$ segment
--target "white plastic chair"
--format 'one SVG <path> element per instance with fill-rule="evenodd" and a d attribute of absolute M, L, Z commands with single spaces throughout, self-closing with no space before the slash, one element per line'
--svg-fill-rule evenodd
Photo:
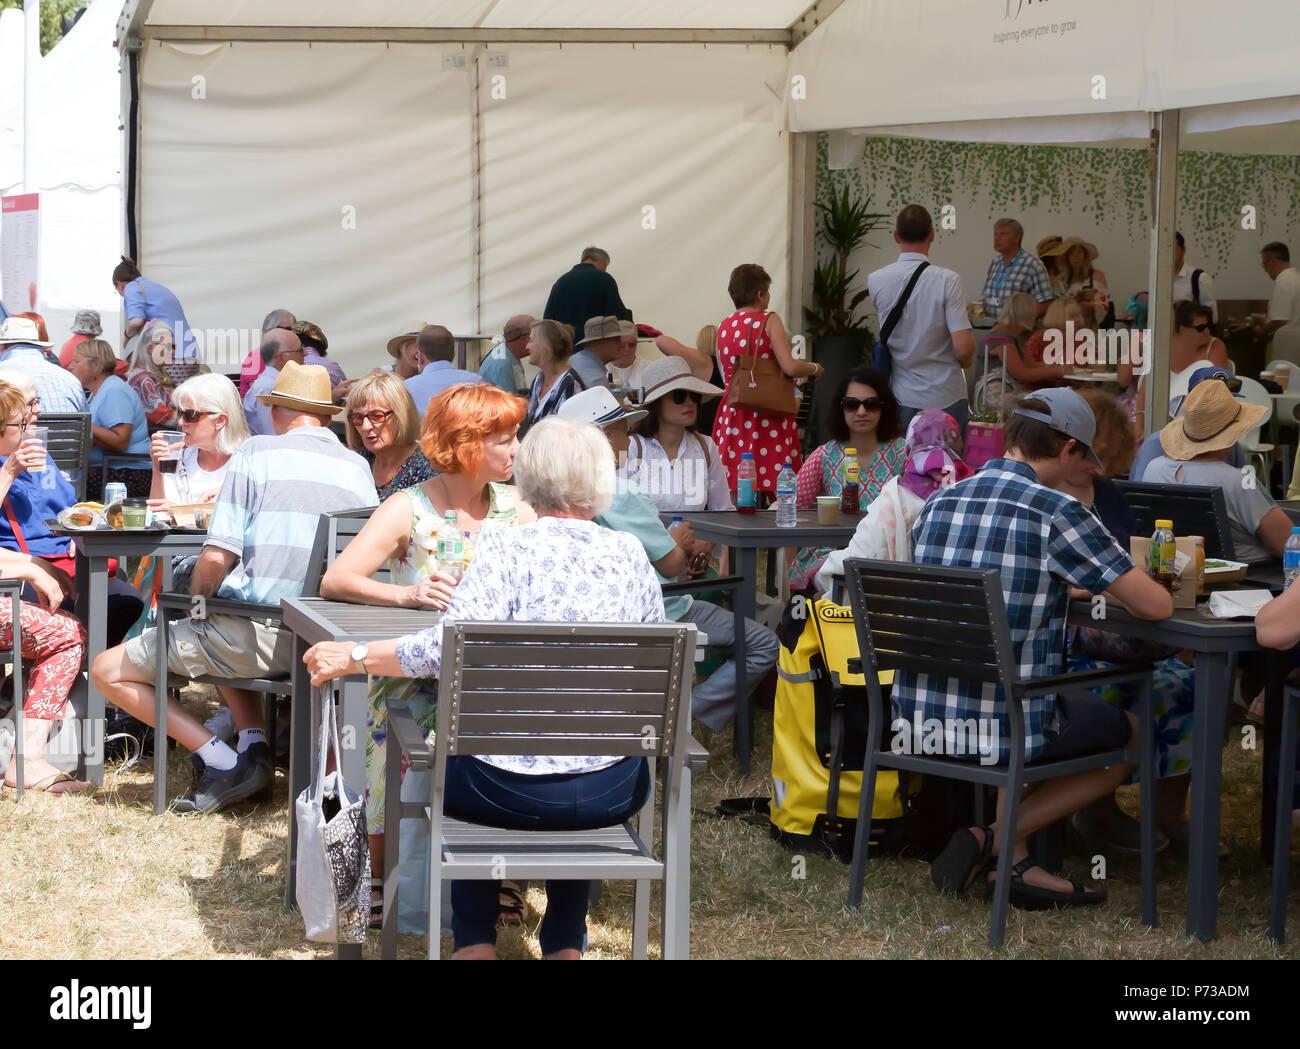
<path fill-rule="evenodd" d="M 1285 358 L 1277 358 L 1266 363 L 1264 371 L 1276 372 L 1278 364 L 1287 365 L 1290 369 L 1290 379 L 1286 392 L 1282 395 L 1273 398 L 1275 407 L 1273 436 L 1276 442 L 1278 425 L 1288 425 L 1298 421 L 1296 413 L 1300 410 L 1300 364 Z M 1290 446 L 1278 444 L 1275 451 L 1282 468 L 1282 484 L 1284 493 L 1289 488 L 1292 460 L 1292 450 Z"/>
<path fill-rule="evenodd" d="M 1261 431 L 1269 422 L 1273 414 L 1275 406 L 1274 400 L 1258 381 L 1245 377 L 1239 377 L 1241 384 L 1240 396 L 1249 403 L 1266 408 L 1267 412 L 1258 425 L 1245 433 L 1240 440 L 1239 444 L 1252 463 L 1257 462 L 1262 482 L 1268 487 L 1271 467 L 1271 458 L 1275 448 L 1274 444 L 1261 441 Z"/>

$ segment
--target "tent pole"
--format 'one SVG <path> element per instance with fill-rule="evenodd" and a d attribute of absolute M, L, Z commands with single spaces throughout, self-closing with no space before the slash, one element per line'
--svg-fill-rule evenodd
<path fill-rule="evenodd" d="M 804 331 L 804 306 L 811 301 L 812 274 L 815 258 L 816 132 L 800 132 L 790 134 L 789 217 L 787 251 L 788 285 L 787 328 L 793 335 Z M 810 348 L 806 359 L 811 359 Z"/>
<path fill-rule="evenodd" d="M 1147 352 L 1150 368 L 1146 384 L 1146 433 L 1156 432 L 1169 421 L 1170 345 L 1172 318 L 1173 251 L 1176 225 L 1178 152 L 1181 110 L 1168 110 L 1154 114 L 1153 135 L 1155 166 L 1152 173 L 1154 201 L 1149 278 L 1148 322 L 1151 339 Z"/>
<path fill-rule="evenodd" d="M 472 251 L 471 272 L 473 304 L 471 333 L 476 334 L 481 333 L 482 271 L 482 179 L 481 119 L 480 108 L 480 62 L 484 49 L 481 44 L 471 46 L 470 107 L 471 139 L 471 193 Z M 458 339 L 456 367 L 466 369 L 466 342 Z"/>
<path fill-rule="evenodd" d="M 40 56 L 40 0 L 24 0 L 24 24 L 23 69 L 23 192 L 27 194 L 39 192 L 36 173 L 37 73 Z"/>

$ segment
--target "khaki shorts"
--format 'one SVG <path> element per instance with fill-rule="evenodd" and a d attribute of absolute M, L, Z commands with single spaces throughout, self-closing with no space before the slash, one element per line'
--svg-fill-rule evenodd
<path fill-rule="evenodd" d="M 292 668 L 293 633 L 270 621 L 215 614 L 203 619 L 181 619 L 170 622 L 168 632 L 168 665 L 170 673 L 190 678 L 209 676 L 233 679 L 271 678 L 287 677 Z M 155 681 L 157 649 L 157 628 L 150 628 L 125 643 L 126 655 L 145 681 Z"/>

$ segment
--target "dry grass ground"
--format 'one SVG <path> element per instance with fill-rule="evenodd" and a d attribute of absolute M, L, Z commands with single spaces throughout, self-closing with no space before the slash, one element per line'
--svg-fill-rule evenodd
<path fill-rule="evenodd" d="M 273 801 L 213 817 L 152 816 L 150 774 L 110 770 L 105 787 L 94 796 L 56 797 L 29 792 L 21 804 L 6 790 L 0 804 L 0 958 L 327 958 L 331 949 L 303 942 L 300 918 L 283 912 L 288 782 L 279 774 Z M 769 840 L 766 831 L 740 822 L 696 817 L 692 837 L 692 954 L 698 958 L 985 958 L 989 907 L 978 897 L 958 901 L 935 894 L 924 863 L 888 856 L 872 862 L 862 912 L 844 912 L 848 868 L 833 861 L 807 856 L 805 878 L 795 878 L 794 856 Z M 1170 857 L 1159 861 L 1161 927 L 1149 931 L 1139 923 L 1136 861 L 1111 865 L 1109 902 L 1101 908 L 1059 913 L 1011 912 L 1005 956 L 1016 958 L 1300 958 L 1300 878 L 1292 878 L 1290 942 L 1278 949 L 1265 941 L 1270 871 L 1260 863 L 1256 845 L 1260 752 L 1231 747 L 1225 752 L 1224 835 L 1234 854 L 1221 865 L 1218 941 L 1202 945 L 1183 936 L 1186 862 Z M 590 919 L 590 958 L 625 958 L 630 950 L 631 885 L 611 884 Z M 753 774 L 742 779 L 732 758 L 719 755 L 695 784 L 694 806 L 708 811 L 723 797 L 766 793 L 767 748 L 756 753 Z M 505 958 L 537 957 L 536 925 L 545 894 L 534 890 L 525 931 L 503 933 L 498 947 Z M 188 763 L 183 753 L 172 752 L 171 794 L 188 784 Z M 401 955 L 414 958 L 424 951 L 421 938 L 401 937 Z M 1088 856 L 1073 853 L 1066 862 L 1077 877 L 1087 874 Z M 204 713 L 212 701 L 195 689 L 186 701 Z M 757 738 L 770 738 L 770 720 L 761 716 Z M 730 744 L 729 733 L 712 742 L 718 755 Z M 366 953 L 377 957 L 377 940 L 372 935 Z"/>

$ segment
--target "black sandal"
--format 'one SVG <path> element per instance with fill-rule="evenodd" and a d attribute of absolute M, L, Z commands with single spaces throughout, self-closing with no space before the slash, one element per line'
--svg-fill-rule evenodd
<path fill-rule="evenodd" d="M 993 856 L 993 834 L 989 825 L 978 828 L 983 832 L 983 844 L 978 843 L 970 828 L 960 828 L 954 832 L 947 845 L 931 864 L 931 875 L 934 885 L 942 892 L 962 895 L 980 874 L 991 864 Z"/>
<path fill-rule="evenodd" d="M 1029 884 L 1024 881 L 1024 874 L 1037 864 L 1033 858 L 1027 856 L 1012 867 L 1009 900 L 1012 905 L 1020 909 L 1034 911 L 1064 907 L 1093 905 L 1106 901 L 1108 894 L 1105 890 L 1089 893 L 1081 883 L 1068 879 L 1073 889 L 1069 893 L 1052 890 Z M 992 900 L 996 881 L 990 879 L 986 884 L 986 899 Z"/>

